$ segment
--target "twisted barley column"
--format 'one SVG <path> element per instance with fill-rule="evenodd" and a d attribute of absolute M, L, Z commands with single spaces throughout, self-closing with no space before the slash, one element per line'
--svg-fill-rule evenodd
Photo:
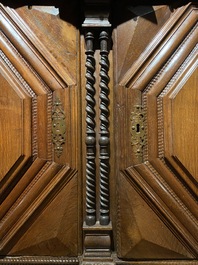
<path fill-rule="evenodd" d="M 109 103 L 109 99 L 108 97 L 109 93 L 109 89 L 108 85 L 109 81 L 108 71 L 109 71 L 108 49 L 108 45 L 109 37 L 107 31 L 102 31 L 99 38 L 100 40 L 100 56 L 101 54 L 100 63 L 100 67 L 101 65 L 100 72 L 100 137 L 99 141 L 100 149 L 100 157 L 99 155 L 100 163 L 100 225 L 108 225 L 110 220 L 109 213 L 109 157 L 110 159 L 109 148 L 109 111 L 108 107 Z"/>
<path fill-rule="evenodd" d="M 96 141 L 95 132 L 95 98 L 94 100 L 95 90 L 94 86 L 95 82 L 95 76 L 94 78 L 95 67 L 94 50 L 93 46 L 94 38 L 93 33 L 89 32 L 85 34 L 86 48 L 86 103 L 87 101 L 86 110 L 86 160 L 87 158 L 86 165 L 86 224 L 90 226 L 94 225 L 96 221 L 96 193 L 95 186 L 96 179 L 95 181 L 96 172 L 95 157 L 96 153 L 95 148 Z"/>

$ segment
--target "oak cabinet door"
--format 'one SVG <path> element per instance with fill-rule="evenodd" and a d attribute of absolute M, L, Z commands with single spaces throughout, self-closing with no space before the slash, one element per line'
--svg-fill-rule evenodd
<path fill-rule="evenodd" d="M 197 209 L 198 143 L 198 128 L 197 117 L 198 113 L 197 66 L 197 45 L 198 41 L 197 14 L 197 8 L 192 4 L 171 9 L 167 6 L 148 6 L 134 7 L 128 3 L 124 6 L 118 6 L 120 13 L 120 23 L 115 31 L 114 37 L 116 65 L 116 105 L 115 109 L 118 127 L 116 134 L 117 148 L 118 174 L 117 238 L 116 242 L 118 255 L 121 259 L 134 260 L 181 260 L 192 260 L 198 258 L 198 213 Z"/>
<path fill-rule="evenodd" d="M 78 227 L 81 222 L 79 216 L 78 200 L 80 200 L 79 185 L 79 140 L 78 89 L 78 45 L 79 33 L 75 25 L 76 21 L 66 22 L 62 20 L 58 8 L 54 7 L 43 6 L 9 8 L 0 5 L 0 25 L 1 29 L 0 42 L 0 142 L 0 169 L 1 201 L 0 216 L 1 220 L 0 235 L 0 255 L 5 256 L 29 255 L 52 256 L 77 256 L 81 248 L 79 242 L 80 235 Z M 74 11 L 75 5 L 66 4 L 65 13 Z"/>

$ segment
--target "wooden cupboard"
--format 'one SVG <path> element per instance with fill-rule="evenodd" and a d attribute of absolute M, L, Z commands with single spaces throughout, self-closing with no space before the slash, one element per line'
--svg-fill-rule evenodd
<path fill-rule="evenodd" d="M 119 264 L 143 265 L 172 264 L 198 265 L 198 208 L 197 204 L 198 148 L 198 73 L 197 68 L 198 30 L 197 23 L 198 11 L 196 2 L 177 1 L 172 3 L 156 1 L 102 1 L 96 0 L 78 1 L 20 1 L 16 3 L 9 1 L 2 1 L 0 7 L 0 140 L 0 187 L 1 191 L 0 222 L 0 264 Z"/>

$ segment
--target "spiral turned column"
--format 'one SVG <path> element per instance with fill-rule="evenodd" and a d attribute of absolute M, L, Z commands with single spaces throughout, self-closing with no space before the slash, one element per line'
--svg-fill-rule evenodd
<path fill-rule="evenodd" d="M 94 37 L 91 32 L 87 32 L 85 36 L 86 48 L 86 103 L 87 101 L 86 110 L 86 225 L 91 226 L 95 224 L 96 220 L 96 180 L 95 181 L 96 173 L 95 157 L 96 153 L 95 148 L 96 143 L 95 128 L 95 98 L 94 100 L 95 90 L 94 86 L 95 80 L 94 74 L 95 70 L 94 48 L 93 47 Z"/>
<path fill-rule="evenodd" d="M 108 88 L 109 78 L 108 74 L 109 68 L 109 64 L 108 55 L 109 53 L 108 48 L 109 36 L 106 31 L 102 31 L 99 38 L 100 40 L 100 67 L 101 65 L 100 72 L 100 136 L 99 140 L 100 150 L 100 157 L 99 155 L 100 163 L 100 218 L 99 220 L 101 225 L 108 225 L 110 221 L 109 208 L 109 173 L 110 169 L 109 162 L 110 157 L 109 146 L 109 101 L 108 94 L 109 96 L 109 86 Z"/>

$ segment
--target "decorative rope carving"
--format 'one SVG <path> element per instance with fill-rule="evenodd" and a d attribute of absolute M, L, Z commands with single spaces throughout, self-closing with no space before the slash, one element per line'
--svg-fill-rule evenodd
<path fill-rule="evenodd" d="M 86 224 L 90 226 L 95 224 L 96 220 L 96 197 L 95 178 L 96 174 L 95 157 L 95 152 L 96 154 L 95 147 L 96 142 L 95 129 L 95 101 L 94 97 L 95 93 L 95 87 L 94 89 L 95 79 L 94 75 L 95 69 L 95 64 L 93 44 L 94 38 L 93 34 L 90 32 L 88 32 L 85 37 L 86 45 L 86 90 L 87 91 L 86 98 L 87 105 L 86 106 L 86 145 L 87 149 L 86 176 Z"/>
<path fill-rule="evenodd" d="M 109 34 L 105 31 L 100 32 L 100 52 L 101 58 L 100 63 L 101 67 L 100 72 L 100 137 L 99 141 L 100 149 L 100 203 L 100 225 L 108 225 L 110 220 L 109 213 L 109 160 L 110 156 L 109 147 L 109 118 L 108 120 L 109 114 L 109 108 L 108 110 L 109 100 L 108 96 L 109 94 L 109 89 L 108 85 L 109 81 L 108 70 L 109 72 L 108 47 Z"/>

